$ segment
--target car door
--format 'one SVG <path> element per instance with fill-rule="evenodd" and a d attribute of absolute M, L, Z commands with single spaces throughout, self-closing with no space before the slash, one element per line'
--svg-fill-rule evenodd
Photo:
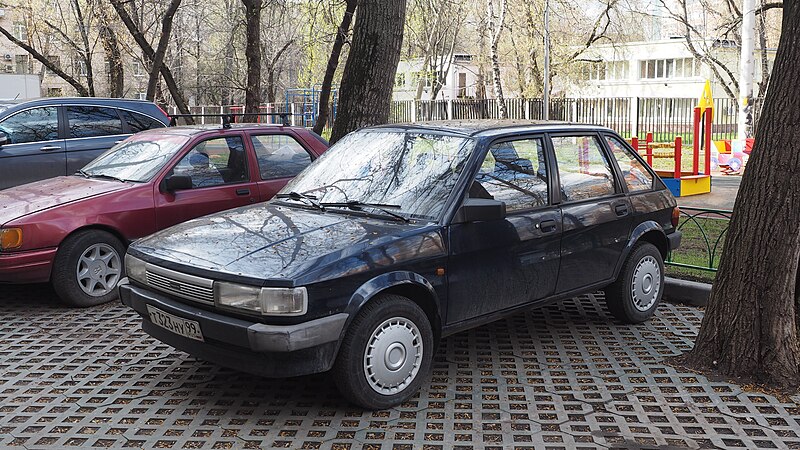
<path fill-rule="evenodd" d="M 155 187 L 156 222 L 159 229 L 212 213 L 253 203 L 258 200 L 258 187 L 250 178 L 247 155 L 244 145 L 244 136 L 240 134 L 206 139 L 194 144 L 168 172 L 163 179 L 175 175 L 189 176 L 192 188 L 165 193 L 162 182 Z"/>
<path fill-rule="evenodd" d="M 454 224 L 449 227 L 450 257 L 448 264 L 449 297 L 446 324 L 453 324 L 544 298 L 552 294 L 557 281 L 561 232 L 562 225 L 559 207 L 552 206 L 549 195 L 551 174 L 546 164 L 544 141 L 543 136 L 531 136 L 496 142 L 490 146 L 482 165 L 470 188 L 469 198 L 488 198 L 506 202 L 507 217 L 503 220 Z"/>
<path fill-rule="evenodd" d="M 66 144 L 67 158 L 67 173 L 71 174 L 80 169 L 93 159 L 123 140 L 129 135 L 125 131 L 122 121 L 116 108 L 85 105 L 68 105 L 64 107 L 67 126 Z"/>
<path fill-rule="evenodd" d="M 309 165 L 313 159 L 313 154 L 291 134 L 265 133 L 251 135 L 250 139 L 256 158 L 258 172 L 257 181 L 260 201 L 266 201 L 273 197 L 285 184 Z"/>
<path fill-rule="evenodd" d="M 59 138 L 59 115 L 57 106 L 45 106 L 27 109 L 16 113 L 0 121 L 0 132 L 7 138 L 7 142 L 0 147 L 0 189 L 6 188 L 66 174 L 66 160 L 64 140 Z"/>
<path fill-rule="evenodd" d="M 556 293 L 564 293 L 611 280 L 618 260 L 628 240 L 631 224 L 631 208 L 629 200 L 619 184 L 613 168 L 598 135 L 592 132 L 551 135 L 552 146 L 556 162 L 563 223 L 563 235 L 561 243 L 561 261 Z"/>

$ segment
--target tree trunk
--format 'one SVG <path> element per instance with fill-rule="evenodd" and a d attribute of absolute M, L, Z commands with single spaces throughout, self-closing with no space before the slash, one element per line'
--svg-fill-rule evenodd
<path fill-rule="evenodd" d="M 157 47 L 151 58 L 152 64 L 146 94 L 146 98 L 151 101 L 155 100 L 156 90 L 156 86 L 159 80 L 159 77 L 170 38 L 174 16 L 180 4 L 181 0 L 171 0 L 169 5 L 162 18 L 161 25 L 161 31 Z"/>
<path fill-rule="evenodd" d="M 784 2 L 782 33 L 774 64 L 774 73 L 765 100 L 754 148 L 738 194 L 719 269 L 702 325 L 693 350 L 686 357 L 686 363 L 718 371 L 724 375 L 739 376 L 782 387 L 792 387 L 800 384 L 800 343 L 798 339 L 798 288 L 800 253 L 800 223 L 796 214 L 800 209 L 800 154 L 794 145 L 800 132 L 800 71 L 800 2 Z"/>
<path fill-rule="evenodd" d="M 262 0 L 242 0 L 245 7 L 246 42 L 245 55 L 247 63 L 247 83 L 245 89 L 245 105 L 244 112 L 248 114 L 258 114 L 261 101 L 261 23 Z M 258 117 L 252 116 L 246 116 L 242 118 L 242 122 L 256 122 Z"/>
<path fill-rule="evenodd" d="M 136 42 L 139 46 L 145 59 L 153 61 L 156 53 L 142 32 L 125 9 L 123 5 L 123 0 L 109 0 L 123 23 L 129 31 Z M 166 83 L 171 96 L 181 114 L 189 114 L 190 112 L 181 92 L 178 87 L 168 66 L 161 63 L 160 72 Z M 185 120 L 190 124 L 194 123 L 193 119 L 190 117 Z"/>
<path fill-rule="evenodd" d="M 504 24 L 505 11 L 506 7 L 505 0 L 500 0 L 500 9 L 497 28 L 494 28 L 494 15 L 493 6 L 494 0 L 487 0 L 488 10 L 488 26 L 491 33 L 491 37 L 490 54 L 494 85 L 494 91 L 496 100 L 498 107 L 500 119 L 507 119 L 507 112 L 502 87 L 501 77 L 499 64 L 498 49 L 499 40 Z"/>
<path fill-rule="evenodd" d="M 115 32 L 112 27 L 106 24 L 101 24 L 99 31 L 99 35 L 101 39 L 109 66 L 109 96 L 115 98 L 121 98 L 124 94 L 124 68 L 118 40 Z"/>
<path fill-rule="evenodd" d="M 326 67 L 320 94 L 317 119 L 313 127 L 313 131 L 318 134 L 322 133 L 328 121 L 330 109 L 330 98 L 334 76 L 338 66 L 342 49 L 347 37 L 354 12 L 359 0 L 347 0 L 345 11 L 339 26 L 337 32 Z"/>
<path fill-rule="evenodd" d="M 406 9 L 406 0 L 360 0 L 355 21 L 352 45 L 344 68 L 339 97 L 338 108 L 331 136 L 331 144 L 348 133 L 362 127 L 386 123 L 389 116 L 394 80 L 401 53 Z"/>

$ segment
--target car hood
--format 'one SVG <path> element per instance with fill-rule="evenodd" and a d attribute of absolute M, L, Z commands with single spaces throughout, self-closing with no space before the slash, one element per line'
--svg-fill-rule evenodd
<path fill-rule="evenodd" d="M 215 278 L 243 278 L 252 284 L 279 280 L 304 284 L 352 274 L 372 268 L 394 264 L 413 258 L 443 252 L 442 239 L 436 225 L 395 222 L 390 220 L 284 206 L 269 203 L 236 209 L 192 220 L 167 229 L 135 242 L 128 251 L 133 255 L 180 271 Z"/>
<path fill-rule="evenodd" d="M 58 206 L 110 192 L 129 188 L 133 185 L 116 181 L 110 181 L 84 178 L 75 176 L 63 176 L 0 190 L 0 225 L 22 217 Z"/>

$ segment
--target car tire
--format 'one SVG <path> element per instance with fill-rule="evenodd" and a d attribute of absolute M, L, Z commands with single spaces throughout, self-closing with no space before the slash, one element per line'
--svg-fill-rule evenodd
<path fill-rule="evenodd" d="M 653 244 L 646 242 L 640 242 L 632 250 L 625 262 L 616 281 L 605 290 L 607 307 L 613 316 L 624 323 L 641 323 L 652 317 L 656 310 L 663 294 L 664 286 L 664 268 L 663 257 L 659 251 Z"/>
<path fill-rule="evenodd" d="M 51 281 L 61 301 L 70 306 L 83 308 L 102 304 L 117 298 L 116 286 L 124 274 L 124 261 L 125 247 L 113 234 L 100 230 L 86 230 L 75 233 L 63 241 L 55 257 Z"/>
<path fill-rule="evenodd" d="M 434 349 L 434 338 L 430 323 L 424 311 L 409 299 L 398 295 L 382 295 L 364 305 L 349 327 L 342 342 L 332 371 L 335 382 L 340 392 L 349 402 L 367 409 L 385 409 L 399 404 L 416 393 L 430 371 Z"/>

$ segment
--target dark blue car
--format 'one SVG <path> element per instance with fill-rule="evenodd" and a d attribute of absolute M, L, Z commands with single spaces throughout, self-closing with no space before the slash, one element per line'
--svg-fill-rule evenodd
<path fill-rule="evenodd" d="M 130 135 L 143 130 L 168 126 L 169 118 L 165 112 L 152 102 L 136 100 L 96 98 L 44 98 L 20 103 L 7 102 L 0 104 L 0 189 L 58 176 L 71 175 L 99 155 Z"/>
<path fill-rule="evenodd" d="M 650 167 L 615 132 L 601 127 L 551 123 L 478 122 L 401 125 L 370 128 L 349 134 L 293 180 L 270 202 L 207 216 L 165 230 L 132 244 L 126 257 L 127 277 L 120 285 L 121 300 L 143 316 L 143 329 L 155 338 L 207 361 L 266 376 L 279 377 L 329 371 L 346 399 L 366 408 L 383 408 L 398 404 L 416 391 L 428 373 L 440 338 L 531 307 L 604 288 L 609 309 L 620 321 L 641 322 L 652 316 L 663 294 L 664 257 L 679 244 L 676 201 Z"/>

